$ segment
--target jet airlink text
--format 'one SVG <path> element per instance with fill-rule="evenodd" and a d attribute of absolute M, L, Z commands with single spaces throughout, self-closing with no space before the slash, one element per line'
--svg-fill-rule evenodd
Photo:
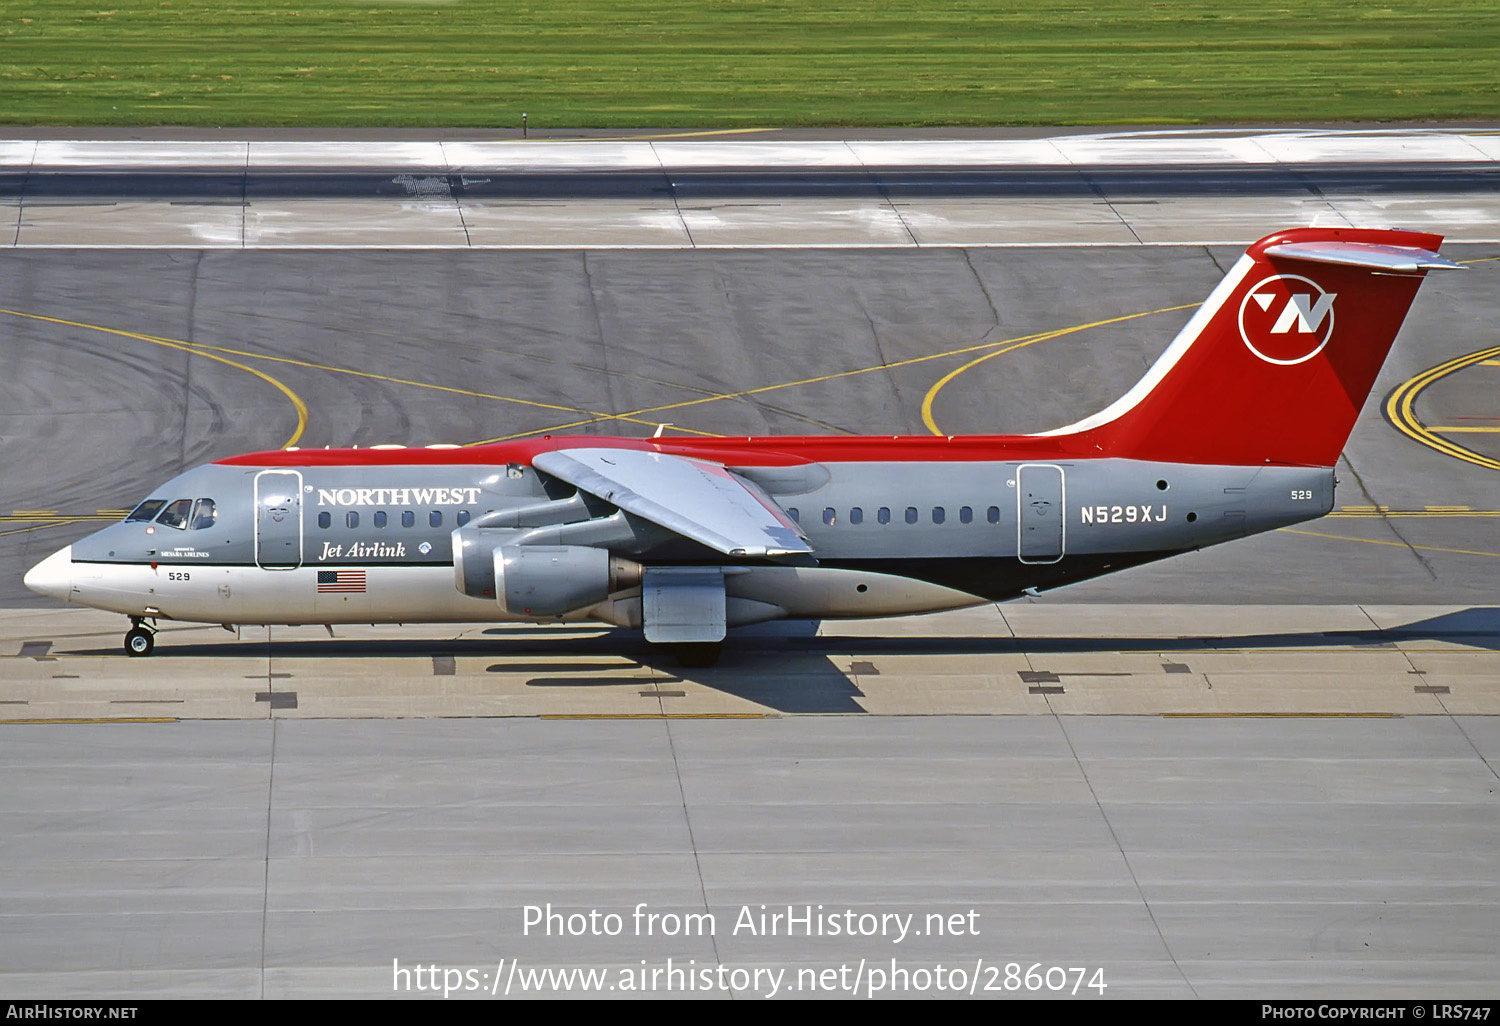
<path fill-rule="evenodd" d="M 323 542 L 323 552 L 317 557 L 320 562 L 333 558 L 356 559 L 379 559 L 406 558 L 407 552 L 404 542 L 391 543 L 369 542 L 358 542 L 346 545 Z"/>
<path fill-rule="evenodd" d="M 822 905 L 771 907 L 742 905 L 731 930 L 733 936 L 884 937 L 899 944 L 909 936 L 979 936 L 978 911 L 927 914 L 920 922 L 914 912 L 859 912 L 852 909 L 826 910 Z M 557 911 L 549 904 L 523 906 L 523 935 L 564 936 L 618 936 L 628 931 L 635 936 L 714 936 L 717 932 L 717 917 L 712 913 L 657 912 L 640 902 L 629 916 L 593 909 L 568 913 Z"/>
<path fill-rule="evenodd" d="M 340 507 L 382 505 L 402 506 L 413 505 L 449 505 L 477 503 L 482 489 L 475 487 L 453 488 L 359 488 L 317 489 L 318 505 Z"/>

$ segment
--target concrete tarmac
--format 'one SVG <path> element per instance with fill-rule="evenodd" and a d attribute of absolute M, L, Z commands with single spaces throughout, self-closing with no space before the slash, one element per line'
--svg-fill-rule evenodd
<path fill-rule="evenodd" d="M 0 244 L 16 246 L 180 246 L 196 248 L 379 247 L 574 247 L 669 248 L 1244 243 L 1288 225 L 1400 226 L 1441 232 L 1458 241 L 1500 240 L 1500 147 L 1493 127 L 1446 128 L 1116 131 L 950 138 L 685 138 L 668 135 L 582 139 L 237 137 L 211 134 L 155 139 L 0 138 Z"/>
<path fill-rule="evenodd" d="M 926 433 L 921 404 L 931 393 L 933 423 L 946 433 L 1043 431 L 1103 409 L 1135 382 L 1240 252 L 1228 247 L 938 249 L 934 250 L 346 252 L 19 250 L 0 252 L 1 322 L 12 357 L 0 385 L 0 447 L 8 469 L 0 486 L 0 605 L 44 605 L 19 585 L 23 569 L 147 496 L 157 483 L 212 458 L 282 446 L 457 443 L 551 431 L 648 434 L 667 421 L 673 431 L 723 434 Z M 1337 517 L 1142 568 L 1057 593 L 1065 601 L 1492 604 L 1500 540 L 1500 474 L 1422 443 L 1383 418 L 1383 398 L 1424 371 L 1495 344 L 1481 326 L 1500 320 L 1500 247 L 1448 247 L 1471 270 L 1430 276 L 1340 462 Z M 1496 458 L 1495 365 L 1481 361 L 1442 376 L 1416 398 L 1418 416 L 1484 458 Z M 984 360 L 935 391 L 944 376 L 983 356 Z M 309 410 L 303 430 L 290 392 Z"/>
<path fill-rule="evenodd" d="M 1078 986 L 1077 997 L 1476 999 L 1494 996 L 1496 896 L 1493 762 L 1500 754 L 1495 717 L 1299 720 L 940 716 L 913 718 L 800 717 L 768 720 L 324 720 L 0 727 L 7 829 L 0 846 L 2 984 L 8 997 L 318 997 L 455 996 L 577 996 L 589 986 L 575 977 L 529 983 L 535 970 L 596 970 L 595 994 L 756 998 L 881 993 L 1014 998 L 1035 966 L 1035 993 Z M 829 935 L 833 917 L 856 935 Z"/>
<path fill-rule="evenodd" d="M 694 672 L 661 662 L 632 631 L 499 625 L 243 630 L 167 624 L 151 660 L 120 655 L 124 618 L 44 602 L 19 587 L 23 570 L 192 464 L 259 447 L 474 441 L 540 431 L 766 433 L 922 433 L 924 398 L 941 432 L 1046 430 L 1099 409 L 1132 385 L 1238 254 L 1239 246 L 393 251 L 364 248 L 389 230 L 383 208 L 345 225 L 353 250 L 10 248 L 0 258 L 0 720 L 0 772 L 9 827 L 0 841 L 0 990 L 12 997 L 432 995 L 431 983 L 518 993 L 535 968 L 603 970 L 602 986 L 685 987 L 684 960 L 746 985 L 694 989 L 702 997 L 873 990 L 876 967 L 935 994 L 938 962 L 981 995 L 1009 997 L 1035 963 L 1041 986 L 1107 983 L 1103 996 L 1478 998 L 1493 995 L 1500 889 L 1495 865 L 1500 646 L 1494 584 L 1500 546 L 1493 374 L 1484 326 L 1496 322 L 1496 245 L 1449 246 L 1472 270 L 1428 280 L 1346 452 L 1334 517 L 1021 602 L 891 622 L 766 625 L 733 640 L 720 667 Z M 873 937 L 749 932 L 764 911 L 853 914 Z M 527 907 L 621 918 L 617 936 L 527 929 Z M 1382 400 L 1413 381 L 1417 421 L 1384 418 Z M 217 216 L 208 204 L 180 213 L 190 235 Z M 789 217 L 772 245 L 803 241 Z M 893 940 L 903 916 L 924 933 Z M 995 353 L 941 387 L 948 372 Z"/>

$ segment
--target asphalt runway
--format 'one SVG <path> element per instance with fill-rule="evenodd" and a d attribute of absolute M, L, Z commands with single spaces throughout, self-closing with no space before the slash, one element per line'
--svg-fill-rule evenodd
<path fill-rule="evenodd" d="M 432 996 L 430 985 L 395 970 L 434 967 L 460 998 L 501 995 L 577 996 L 586 986 L 575 979 L 524 986 L 532 971 L 591 968 L 606 974 L 594 992 L 617 997 L 628 974 L 649 971 L 646 996 L 669 996 L 667 967 L 783 971 L 781 996 L 866 996 L 882 969 L 895 995 L 1015 998 L 1029 968 L 1054 991 L 1083 984 L 1074 1000 L 1144 997 L 1473 1000 L 1494 997 L 1496 785 L 1475 750 L 1500 758 L 1496 717 L 1252 721 L 1104 717 L 801 717 L 758 721 L 465 719 L 284 721 L 0 727 L 0 770 L 7 830 L 0 839 L 0 980 L 8 997 L 349 997 Z M 910 916 L 919 933 L 842 936 L 750 932 L 763 908 L 796 916 Z M 744 976 L 741 990 L 695 988 L 694 996 L 765 999 L 772 981 Z M 527 906 L 561 917 L 527 931 Z"/>
<path fill-rule="evenodd" d="M 12 358 L 0 386 L 0 439 L 8 466 L 0 494 L 0 605 L 41 604 L 19 585 L 23 569 L 89 530 L 101 510 L 132 508 L 156 483 L 213 458 L 281 445 L 469 442 L 546 431 L 650 434 L 663 421 L 676 431 L 721 434 L 926 433 L 921 404 L 946 374 L 989 355 L 932 395 L 932 422 L 945 433 L 1040 431 L 1101 409 L 1135 382 L 1239 253 L 1220 247 L 1054 248 L 964 250 L 327 252 L 38 250 L 0 252 L 3 329 Z M 1385 396 L 1428 369 L 1495 346 L 1500 246 L 1448 247 L 1471 270 L 1430 276 L 1341 461 L 1336 517 L 1059 591 L 1063 601 L 1298 603 L 1492 603 L 1500 538 L 1500 473 L 1422 443 L 1383 418 Z M 1481 361 L 1441 376 L 1416 397 L 1417 415 L 1483 460 L 1500 457 L 1494 398 L 1500 367 Z M 1026 341 L 1057 329 L 1078 329 L 1044 341 Z M 294 395 L 309 411 L 302 431 Z"/>
<path fill-rule="evenodd" d="M 1428 279 L 1347 450 L 1333 517 L 1009 605 L 899 621 L 773 625 L 745 632 L 712 671 L 663 664 L 631 631 L 501 625 L 244 630 L 171 624 L 148 661 L 119 654 L 122 618 L 42 601 L 19 586 L 23 570 L 191 465 L 260 447 L 475 441 L 543 431 L 765 433 L 1044 431 L 1100 409 L 1134 383 L 1239 253 L 1239 246 L 640 249 L 256 250 L 11 247 L 0 261 L 0 778 L 9 828 L 0 839 L 0 988 L 9 996 L 431 996 L 401 966 L 460 970 L 459 985 L 511 989 L 535 968 L 604 970 L 616 988 L 644 969 L 659 996 L 668 963 L 748 971 L 745 988 L 702 988 L 700 996 L 763 996 L 778 969 L 783 993 L 876 984 L 869 970 L 962 968 L 976 995 L 1008 997 L 1009 967 L 1101 970 L 1105 997 L 1478 998 L 1494 994 L 1500 886 L 1495 860 L 1500 631 L 1494 586 L 1500 543 L 1497 290 L 1500 244 L 1446 246 L 1472 269 Z M 734 927 L 761 907 L 914 918 L 922 936 L 760 936 Z M 618 936 L 528 932 L 525 908 L 550 903 L 562 914 L 619 914 Z M 714 915 L 713 931 L 640 932 L 639 905 L 666 916 Z"/>
<path fill-rule="evenodd" d="M 147 139 L 0 138 L 0 246 L 181 246 L 193 248 L 405 247 L 410 248 L 676 248 L 1182 244 L 1247 242 L 1288 225 L 1400 226 L 1440 232 L 1459 242 L 1495 242 L 1500 234 L 1500 149 L 1493 127 L 1463 128 L 1187 130 L 972 134 L 964 138 L 744 134 L 693 139 L 692 133 L 530 141 L 494 137 L 318 138 L 204 132 Z"/>

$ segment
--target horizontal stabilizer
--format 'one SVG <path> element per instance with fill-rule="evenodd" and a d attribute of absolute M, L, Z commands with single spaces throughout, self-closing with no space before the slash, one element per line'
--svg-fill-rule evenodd
<path fill-rule="evenodd" d="M 1422 248 L 1346 241 L 1317 241 L 1275 244 L 1266 248 L 1263 253 L 1267 258 L 1300 260 L 1317 263 L 1343 265 L 1393 273 L 1411 273 L 1431 269 L 1467 269 L 1462 265 Z"/>

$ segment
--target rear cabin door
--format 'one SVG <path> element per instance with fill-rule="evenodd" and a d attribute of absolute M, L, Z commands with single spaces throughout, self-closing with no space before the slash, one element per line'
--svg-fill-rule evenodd
<path fill-rule="evenodd" d="M 1020 561 L 1026 563 L 1055 563 L 1063 557 L 1065 542 L 1064 515 L 1064 471 L 1059 465 L 1023 465 L 1017 471 L 1018 520 L 1018 553 Z"/>
<path fill-rule="evenodd" d="M 295 569 L 302 564 L 302 478 L 298 471 L 263 471 L 255 477 L 256 562 L 260 568 L 275 570 Z"/>

